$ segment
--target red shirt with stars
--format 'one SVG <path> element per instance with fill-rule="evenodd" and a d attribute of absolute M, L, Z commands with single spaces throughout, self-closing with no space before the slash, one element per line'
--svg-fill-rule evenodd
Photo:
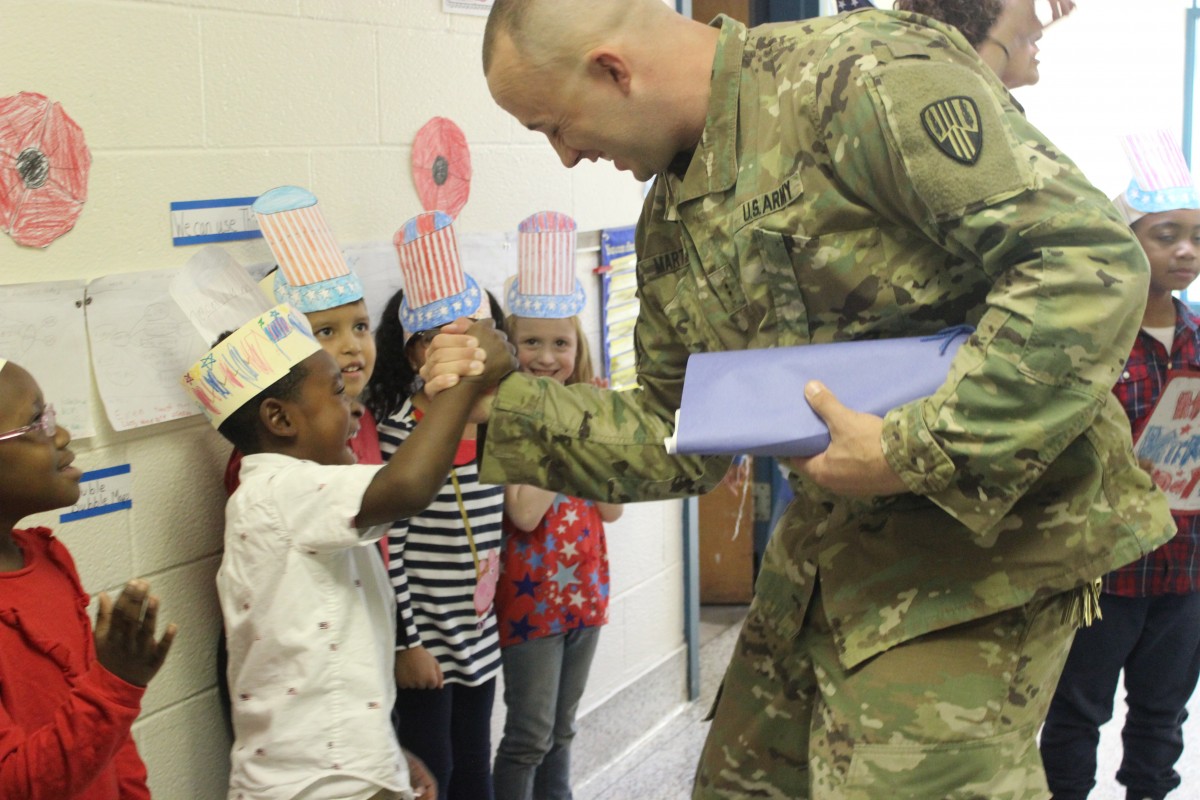
<path fill-rule="evenodd" d="M 610 582 L 603 522 L 594 502 L 559 494 L 537 527 L 531 532 L 520 531 L 505 517 L 500 579 L 497 586 L 496 607 L 499 623 L 501 648 L 546 636 L 564 633 L 572 629 L 606 624 Z"/>

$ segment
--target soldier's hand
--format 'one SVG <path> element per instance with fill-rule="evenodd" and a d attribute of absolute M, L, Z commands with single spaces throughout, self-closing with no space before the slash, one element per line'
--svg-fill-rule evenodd
<path fill-rule="evenodd" d="M 831 441 L 827 450 L 815 456 L 790 460 L 795 469 L 822 487 L 837 494 L 855 496 L 880 496 L 898 494 L 909 490 L 885 460 L 881 442 L 883 419 L 877 416 L 856 412 L 841 404 L 833 394 L 819 382 L 811 381 L 805 386 L 805 396 L 813 410 L 823 419 L 829 428 Z"/>

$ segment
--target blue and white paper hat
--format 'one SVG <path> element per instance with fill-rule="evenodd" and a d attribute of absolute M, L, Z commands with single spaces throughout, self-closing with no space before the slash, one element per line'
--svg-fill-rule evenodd
<path fill-rule="evenodd" d="M 358 301 L 364 296 L 362 283 L 349 267 L 320 210 L 316 197 L 302 187 L 282 186 L 264 193 L 251 205 L 262 232 L 280 268 L 275 273 L 273 289 L 276 300 L 293 306 L 304 313 L 321 311 Z"/>
<path fill-rule="evenodd" d="M 576 273 L 577 227 L 572 217 L 560 212 L 543 211 L 533 214 L 518 225 L 518 274 L 508 287 L 506 298 L 509 313 L 522 317 L 552 319 L 568 318 L 580 314 L 586 303 L 586 295 Z"/>
<path fill-rule="evenodd" d="M 1114 203 L 1121 212 L 1127 223 L 1131 224 L 1144 215 L 1180 209 L 1200 209 L 1200 198 L 1177 140 L 1168 131 L 1155 131 L 1122 136 L 1122 145 L 1131 167 L 1133 177 L 1126 191 L 1114 199 Z"/>
<path fill-rule="evenodd" d="M 399 308 L 399 317 L 407 339 L 420 332 L 440 327 L 460 317 L 478 316 L 482 306 L 483 293 L 474 279 L 462 270 L 452 217 L 442 211 L 431 211 L 419 215 L 407 221 L 395 234 L 393 242 L 396 247 L 404 283 L 404 297 Z"/>

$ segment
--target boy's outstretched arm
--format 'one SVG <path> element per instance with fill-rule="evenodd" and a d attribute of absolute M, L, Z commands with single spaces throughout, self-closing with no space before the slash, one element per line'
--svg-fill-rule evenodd
<path fill-rule="evenodd" d="M 360 529 L 414 515 L 429 506 L 445 481 L 473 405 L 484 394 L 516 367 L 515 357 L 505 335 L 495 329 L 491 319 L 473 323 L 469 332 L 486 352 L 482 374 L 462 377 L 458 384 L 433 398 L 422 420 L 372 481 L 365 494 L 355 524 Z"/>

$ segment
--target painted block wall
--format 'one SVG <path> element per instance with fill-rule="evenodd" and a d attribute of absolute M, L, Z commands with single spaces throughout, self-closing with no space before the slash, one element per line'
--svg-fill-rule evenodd
<path fill-rule="evenodd" d="M 43 250 L 22 248 L 0 234 L 0 293 L 6 284 L 83 278 L 180 266 L 196 249 L 172 247 L 167 206 L 172 201 L 248 196 L 288 182 L 311 188 L 342 245 L 389 239 L 403 221 L 421 210 L 409 175 L 410 141 L 432 115 L 449 116 L 463 128 L 471 146 L 475 176 L 471 198 L 457 221 L 460 233 L 508 232 L 528 213 L 553 208 L 573 214 L 583 231 L 634 223 L 641 205 L 641 184 L 603 164 L 564 170 L 543 137 L 528 132 L 490 102 L 479 64 L 483 18 L 443 14 L 440 0 L 4 0 L 0 25 L 0 96 L 33 90 L 55 99 L 81 125 L 92 154 L 88 201 L 75 229 Z M 163 599 L 163 617 L 182 626 L 175 650 L 149 691 L 134 733 L 148 766 L 154 795 L 162 800 L 224 798 L 228 744 L 215 693 L 214 645 L 220 622 L 213 580 L 220 557 L 223 497 L 219 481 L 229 447 L 198 417 L 117 434 L 104 422 L 100 400 L 95 396 L 97 436 L 73 444 L 84 470 L 129 463 L 134 475 L 132 510 L 59 526 L 54 513 L 29 520 L 55 527 L 75 556 L 88 591 L 113 590 L 131 576 L 146 577 Z M 638 504 L 609 529 L 613 585 L 612 612 L 583 708 L 590 708 L 682 648 L 682 568 L 679 503 Z M 245 265 L 269 260 L 267 246 L 259 240 L 223 246 Z M 594 304 L 586 317 L 593 347 L 599 342 Z"/>

